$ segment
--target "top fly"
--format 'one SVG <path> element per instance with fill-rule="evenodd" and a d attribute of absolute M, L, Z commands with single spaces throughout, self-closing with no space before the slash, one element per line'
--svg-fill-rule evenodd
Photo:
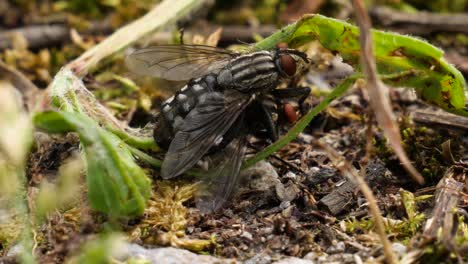
<path fill-rule="evenodd" d="M 204 212 L 211 212 L 220 208 L 229 198 L 237 182 L 245 150 L 247 132 L 263 127 L 268 131 L 273 140 L 277 137 L 274 113 L 276 109 L 275 97 L 279 90 L 276 88 L 282 79 L 290 79 L 301 73 L 308 60 L 305 54 L 294 49 L 278 48 L 271 51 L 257 51 L 245 54 L 241 54 L 218 48 L 201 45 L 163 45 L 137 50 L 126 58 L 126 65 L 134 72 L 169 80 L 188 81 L 188 83 L 173 96 L 163 103 L 154 133 L 154 138 L 159 145 L 167 150 L 160 173 L 164 179 L 176 177 L 191 168 L 206 155 L 215 152 L 213 166 L 203 178 L 204 184 L 197 196 L 197 207 Z"/>

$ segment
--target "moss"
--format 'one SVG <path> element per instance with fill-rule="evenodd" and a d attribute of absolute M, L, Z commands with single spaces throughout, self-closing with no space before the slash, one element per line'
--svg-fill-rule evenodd
<path fill-rule="evenodd" d="M 436 184 L 446 171 L 449 165 L 444 158 L 442 151 L 442 145 L 447 139 L 451 139 L 452 143 L 455 159 L 457 159 L 457 148 L 459 137 L 453 136 L 447 132 L 442 130 L 437 131 L 423 126 L 417 126 L 411 123 L 409 119 L 407 119 L 400 122 L 400 128 L 403 144 L 410 159 L 418 170 L 424 177 L 429 185 L 432 184 Z M 388 168 L 395 170 L 402 171 L 401 166 L 399 165 L 395 166 L 396 162 L 395 163 L 396 158 L 393 152 L 389 147 L 385 138 L 374 138 L 373 143 L 376 151 L 376 155 L 384 162 L 386 163 Z"/>
<path fill-rule="evenodd" d="M 0 255 L 5 255 L 4 253 L 8 251 L 8 249 L 12 246 L 17 242 L 22 231 L 22 226 L 21 221 L 23 221 L 19 218 L 14 216 L 8 218 L 8 221 L 4 221 L 0 222 Z"/>
<path fill-rule="evenodd" d="M 461 263 L 458 260 L 457 256 L 446 249 L 442 244 L 438 243 L 435 244 L 429 245 L 428 245 L 424 248 L 424 252 L 420 258 L 418 260 L 419 263 L 435 264 L 444 263 Z"/>
<path fill-rule="evenodd" d="M 206 250 L 214 246 L 214 240 L 190 239 L 185 237 L 185 231 L 188 221 L 188 208 L 183 204 L 192 198 L 197 189 L 198 184 L 187 184 L 180 182 L 159 181 L 155 184 L 156 188 L 148 204 L 141 222 L 133 231 L 131 237 L 141 239 L 147 243 L 168 246 L 178 247 L 188 249 L 197 252 Z"/>
<path fill-rule="evenodd" d="M 400 190 L 401 201 L 406 213 L 406 217 L 402 219 L 383 218 L 386 231 L 390 235 L 397 240 L 406 244 L 420 229 L 426 218 L 426 214 L 417 212 L 417 203 L 428 198 L 428 196 L 415 197 L 412 193 L 404 190 Z M 358 230 L 365 231 L 371 231 L 374 227 L 374 220 L 366 217 L 361 219 L 351 218 L 345 221 L 346 232 L 352 233 Z"/>

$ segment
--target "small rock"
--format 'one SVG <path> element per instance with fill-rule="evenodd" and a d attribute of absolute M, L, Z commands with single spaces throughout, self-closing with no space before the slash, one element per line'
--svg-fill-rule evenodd
<path fill-rule="evenodd" d="M 265 254 L 258 254 L 253 257 L 245 261 L 244 264 L 270 264 L 271 262 L 272 261 L 270 256 Z"/>
<path fill-rule="evenodd" d="M 17 244 L 13 246 L 7 251 L 6 257 L 15 257 L 20 256 L 23 252 L 23 247 L 21 244 Z"/>
<path fill-rule="evenodd" d="M 338 175 L 340 175 L 338 171 L 337 170 L 333 168 L 322 167 L 320 168 L 314 168 L 312 169 L 307 177 L 304 182 L 309 188 L 315 188 L 317 184 L 324 182 L 329 179 L 335 177 L 341 177 Z"/>
<path fill-rule="evenodd" d="M 291 206 L 291 203 L 288 201 L 284 201 L 283 203 L 282 201 L 279 207 L 282 211 L 283 210 Z"/>
<path fill-rule="evenodd" d="M 342 140 L 340 140 L 343 146 L 347 146 L 346 147 L 351 145 L 352 143 L 352 142 L 349 135 L 345 135 L 340 139 Z"/>
<path fill-rule="evenodd" d="M 252 167 L 249 168 L 243 171 L 241 177 L 243 179 L 247 182 L 244 184 L 240 184 L 240 186 L 249 186 L 251 190 L 262 191 L 266 191 L 274 187 L 277 183 L 281 183 L 278 174 L 273 166 L 268 162 L 264 161 L 260 161 Z"/>
<path fill-rule="evenodd" d="M 186 228 L 186 233 L 188 234 L 192 234 L 193 233 L 195 228 L 190 226 Z"/>
<path fill-rule="evenodd" d="M 283 202 L 287 202 L 286 201 L 290 202 L 295 199 L 297 195 L 300 191 L 296 184 L 295 184 L 291 181 L 290 181 L 285 185 L 280 182 L 278 182 L 275 186 L 276 193 L 279 200 Z"/>
<path fill-rule="evenodd" d="M 341 254 L 337 254 L 331 255 L 325 260 L 329 263 L 331 262 L 338 263 L 355 263 L 355 254 L 345 253 Z"/>
<path fill-rule="evenodd" d="M 308 253 L 303 257 L 303 259 L 311 261 L 317 261 L 321 258 L 325 259 L 328 255 L 327 254 L 322 252 L 317 252 L 313 251 Z"/>
<path fill-rule="evenodd" d="M 251 233 L 247 231 L 243 231 L 241 235 L 239 236 L 246 238 L 250 240 L 253 240 L 253 237 Z"/>
<path fill-rule="evenodd" d="M 392 248 L 394 252 L 395 251 L 399 256 L 403 256 L 406 255 L 407 251 L 407 250 L 406 246 L 400 243 L 395 242 L 395 243 L 392 244 Z"/>
<path fill-rule="evenodd" d="M 298 140 L 304 141 L 306 143 L 310 144 L 314 139 L 314 137 L 310 135 L 304 133 L 300 133 L 298 136 Z"/>
<path fill-rule="evenodd" d="M 326 262 L 329 256 L 327 255 L 322 255 L 318 257 L 317 262 L 320 263 Z"/>
<path fill-rule="evenodd" d="M 345 248 L 345 243 L 342 241 L 339 242 L 329 247 L 326 251 L 329 254 L 335 254 L 342 253 L 344 252 L 346 247 Z"/>
<path fill-rule="evenodd" d="M 282 177 L 284 178 L 293 180 L 297 178 L 297 175 L 294 173 L 290 171 L 289 171 Z"/>
<path fill-rule="evenodd" d="M 354 254 L 353 256 L 354 258 L 354 262 L 357 264 L 361 264 L 363 263 L 362 259 L 358 254 Z"/>
<path fill-rule="evenodd" d="M 136 244 L 127 244 L 123 246 L 123 257 L 119 260 L 125 261 L 131 258 L 136 259 L 145 260 L 153 264 L 191 264 L 195 263 L 200 264 L 231 264 L 240 263 L 232 259 L 226 259 L 205 255 L 199 255 L 194 253 L 187 250 L 174 248 L 170 247 L 160 248 L 156 248 L 148 249 Z"/>
<path fill-rule="evenodd" d="M 272 264 L 314 264 L 314 262 L 310 260 L 298 258 L 296 257 L 289 257 L 282 259 L 278 261 L 273 262 Z"/>

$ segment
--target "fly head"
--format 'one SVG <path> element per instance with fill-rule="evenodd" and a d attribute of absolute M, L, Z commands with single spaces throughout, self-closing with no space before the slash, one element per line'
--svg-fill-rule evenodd
<path fill-rule="evenodd" d="M 309 62 L 306 54 L 294 49 L 290 49 L 279 46 L 274 52 L 274 59 L 277 70 L 280 72 L 281 77 L 286 78 L 292 78 L 299 74 L 303 72 Z"/>

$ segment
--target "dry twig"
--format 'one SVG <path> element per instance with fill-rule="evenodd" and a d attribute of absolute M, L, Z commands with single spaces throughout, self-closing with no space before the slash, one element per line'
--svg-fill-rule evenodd
<path fill-rule="evenodd" d="M 450 128 L 455 128 L 464 130 L 468 130 L 468 117 L 460 116 L 445 112 L 446 111 L 430 111 L 424 110 L 426 111 L 417 111 L 412 114 L 413 120 L 416 122 L 425 124 L 431 126 L 444 126 Z"/>
<path fill-rule="evenodd" d="M 64 24 L 46 24 L 42 25 L 32 25 L 0 32 L 0 50 L 1 50 L 13 47 L 13 40 L 15 35 L 20 34 L 27 40 L 29 50 L 30 49 L 35 49 L 65 43 L 71 41 L 70 34 L 71 28 Z M 94 22 L 90 28 L 82 33 L 86 34 L 106 34 L 112 32 L 112 25 L 106 21 L 103 23 Z"/>
<path fill-rule="evenodd" d="M 455 32 L 468 34 L 468 14 L 458 13 L 460 14 L 440 14 L 428 12 L 419 12 L 411 13 L 403 12 L 387 7 L 375 7 L 370 12 L 371 16 L 381 24 L 384 26 L 393 28 L 402 33 L 408 33 L 422 35 L 427 35 L 436 32 Z"/>
<path fill-rule="evenodd" d="M 369 209 L 372 216 L 375 222 L 376 230 L 379 235 L 381 241 L 383 245 L 384 253 L 388 262 L 392 264 L 398 263 L 398 261 L 392 250 L 392 247 L 385 233 L 385 229 L 380 210 L 377 204 L 377 202 L 370 188 L 365 181 L 359 174 L 359 173 L 350 163 L 346 161 L 344 157 L 339 154 L 336 150 L 329 146 L 319 141 L 318 145 L 325 151 L 327 155 L 341 172 L 345 176 L 351 181 L 355 182 L 365 197 L 369 204 Z"/>
<path fill-rule="evenodd" d="M 465 182 L 468 176 L 468 168 L 461 166 L 452 166 L 438 183 L 434 201 L 435 203 L 431 218 L 428 219 L 425 226 L 423 234 L 426 238 L 432 239 L 436 239 L 439 235 L 444 245 L 450 250 L 456 250 L 456 246 L 454 241 L 454 237 L 457 229 L 458 224 L 454 216 L 455 210 L 454 210 L 463 196 L 462 192 L 465 186 Z"/>
<path fill-rule="evenodd" d="M 370 20 L 361 1 L 355 0 L 353 3 L 355 8 L 357 20 L 360 30 L 361 57 L 363 69 L 366 79 L 367 90 L 370 98 L 370 104 L 374 110 L 377 121 L 383 130 L 386 136 L 389 140 L 390 144 L 403 165 L 413 179 L 420 184 L 424 183 L 424 179 L 410 162 L 401 144 L 401 138 L 398 125 L 395 120 L 388 94 L 388 89 L 378 78 L 372 43 L 371 26 Z"/>

